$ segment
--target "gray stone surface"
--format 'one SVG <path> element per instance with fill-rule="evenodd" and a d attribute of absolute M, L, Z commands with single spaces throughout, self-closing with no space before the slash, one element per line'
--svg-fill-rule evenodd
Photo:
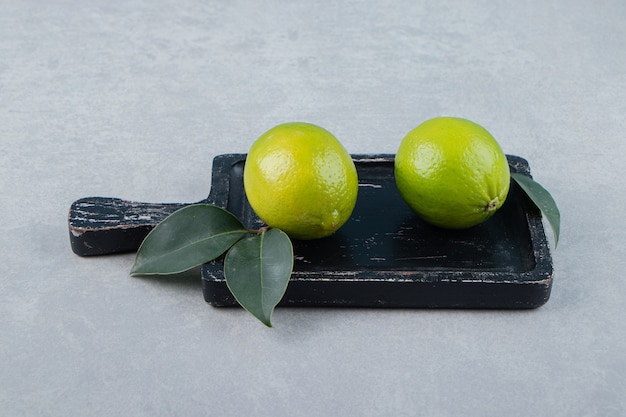
<path fill-rule="evenodd" d="M 415 416 L 617 416 L 626 414 L 626 303 L 623 157 L 626 127 L 626 4 L 622 1 L 402 1 L 398 2 L 238 1 L 74 1 L 0 0 L 0 190 L 2 195 L 0 233 L 0 409 L 5 416 Z M 554 253 L 555 279 L 551 300 L 539 310 L 521 311 L 278 309 L 274 315 L 275 329 L 266 329 L 240 309 L 216 309 L 204 304 L 198 275 L 189 274 L 172 279 L 136 279 L 128 276 L 133 254 L 81 259 L 70 251 L 66 219 L 72 201 L 92 194 L 155 202 L 197 201 L 209 193 L 211 160 L 219 153 L 246 152 L 253 140 L 275 124 L 301 119 L 332 130 L 352 153 L 394 153 L 402 137 L 417 124 L 438 114 L 470 118 L 492 131 L 506 152 L 528 158 L 536 179 L 551 190 L 562 211 L 562 239 Z"/>

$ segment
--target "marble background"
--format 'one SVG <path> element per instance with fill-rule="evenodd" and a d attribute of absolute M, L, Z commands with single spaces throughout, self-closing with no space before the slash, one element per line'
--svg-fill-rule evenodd
<path fill-rule="evenodd" d="M 0 409 L 5 416 L 475 416 L 616 416 L 626 414 L 626 303 L 623 157 L 626 153 L 626 4 L 622 0 L 572 1 L 285 1 L 0 0 L 0 357 Z M 254 139 L 277 123 L 298 120 L 319 124 L 334 133 L 351 153 L 394 153 L 404 134 L 424 120 L 438 115 L 462 116 L 484 125 L 508 152 L 528 158 L 535 178 L 551 191 L 562 211 L 562 238 L 553 254 L 555 271 L 552 295 L 545 307 L 530 311 L 397 310 L 292 308 L 276 310 L 273 329 L 266 329 L 241 309 L 214 309 L 204 302 L 198 275 L 190 274 L 171 279 L 130 279 L 133 254 L 83 259 L 70 252 L 66 213 L 74 199 L 95 195 L 153 202 L 192 202 L 209 194 L 211 161 L 216 154 L 246 151 Z"/>

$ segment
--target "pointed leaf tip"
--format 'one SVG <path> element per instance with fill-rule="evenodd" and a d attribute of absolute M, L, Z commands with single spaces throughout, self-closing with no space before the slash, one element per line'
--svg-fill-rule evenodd
<path fill-rule="evenodd" d="M 237 218 L 227 211 L 219 207 L 208 204 L 192 204 L 174 212 L 161 222 L 146 236 L 137 253 L 134 264 L 130 272 L 131 276 L 142 275 L 164 275 L 182 272 L 217 258 L 221 255 L 246 234 L 245 228 Z"/>
<path fill-rule="evenodd" d="M 289 237 L 279 229 L 270 229 L 262 233 L 239 241 L 227 253 L 224 263 L 224 272 L 228 288 L 240 305 L 268 327 L 272 327 L 271 316 L 276 306 L 284 296 L 293 268 L 293 249 Z"/>
<path fill-rule="evenodd" d="M 542 186 L 531 178 L 525 175 L 517 173 L 511 173 L 511 176 L 528 196 L 534 204 L 538 207 L 549 223 L 553 231 L 555 242 L 555 248 L 557 247 L 560 233 L 560 212 L 555 201 L 549 192 Z"/>

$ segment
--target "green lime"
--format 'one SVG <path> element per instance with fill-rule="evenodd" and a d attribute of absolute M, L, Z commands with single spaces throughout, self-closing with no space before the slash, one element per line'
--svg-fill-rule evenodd
<path fill-rule="evenodd" d="M 468 228 L 486 220 L 494 214 L 506 200 L 510 184 L 510 170 L 506 157 L 498 143 L 490 133 L 479 125 L 468 120 L 450 117 L 439 117 L 424 122 L 407 134 L 400 144 L 395 159 L 395 177 L 397 186 L 402 196 L 409 206 L 427 222 L 440 227 L 454 229 Z"/>
<path fill-rule="evenodd" d="M 248 153 L 244 169 L 244 187 L 249 203 L 259 217 L 269 226 L 281 229 L 290 236 L 297 239 L 314 239 L 329 236 L 341 227 L 349 218 L 355 206 L 358 190 L 358 181 L 356 169 L 352 158 L 335 136 L 321 127 L 306 123 L 297 122 L 278 125 L 265 133 L 255 141 Z"/>

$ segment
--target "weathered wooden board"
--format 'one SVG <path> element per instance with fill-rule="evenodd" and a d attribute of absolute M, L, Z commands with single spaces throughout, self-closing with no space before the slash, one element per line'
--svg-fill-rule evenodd
<path fill-rule="evenodd" d="M 295 263 L 291 281 L 280 306 L 337 306 L 435 308 L 536 308 L 548 301 L 551 291 L 553 270 L 551 257 L 540 214 L 514 182 L 505 205 L 487 222 L 465 231 L 448 231 L 428 225 L 409 209 L 397 191 L 393 174 L 393 155 L 352 155 L 358 170 L 360 184 L 357 205 L 349 221 L 332 237 L 311 241 L 294 241 Z M 83 256 L 135 251 L 149 230 L 173 211 L 187 205 L 183 203 L 153 204 L 131 202 L 115 199 L 94 197 L 78 200 L 71 206 L 69 218 L 70 237 L 74 252 Z M 258 227 L 262 224 L 247 202 L 242 179 L 245 154 L 229 154 L 216 157 L 213 163 L 212 186 L 209 197 L 203 201 L 225 207 L 250 227 Z M 222 259 L 203 265 L 202 277 L 204 300 L 215 306 L 237 306 L 224 281 Z M 528 163 L 523 158 L 508 155 L 511 171 L 531 175 Z"/>
<path fill-rule="evenodd" d="M 148 203 L 123 200 L 118 198 L 100 197 L 86 197 L 75 201 L 70 208 L 68 218 L 71 248 L 79 256 L 87 256 L 106 255 L 136 251 L 145 237 L 156 225 L 170 214 L 179 209 L 193 203 Z M 224 199 L 228 194 L 225 188 L 230 174 L 230 168 L 226 162 L 231 159 L 232 155 L 220 155 L 215 158 L 212 174 L 212 192 L 219 200 L 210 202 L 225 207 L 228 202 Z M 206 203 L 209 199 L 205 199 L 199 203 Z"/>

